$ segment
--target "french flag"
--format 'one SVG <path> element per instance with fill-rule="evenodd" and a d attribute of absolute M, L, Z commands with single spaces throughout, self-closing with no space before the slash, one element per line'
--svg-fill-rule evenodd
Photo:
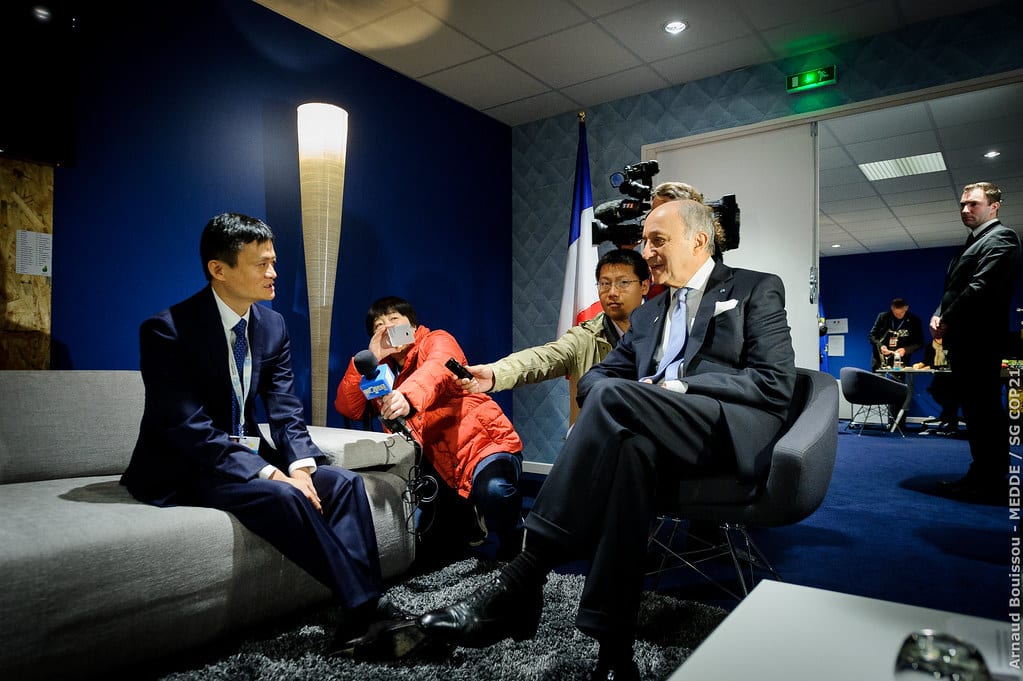
<path fill-rule="evenodd" d="M 569 241 L 557 335 L 561 336 L 570 328 L 585 320 L 593 318 L 602 311 L 595 279 L 595 270 L 598 259 L 597 248 L 592 239 L 593 206 L 585 128 L 585 112 L 579 112 L 579 140 L 577 152 L 575 180 Z"/>

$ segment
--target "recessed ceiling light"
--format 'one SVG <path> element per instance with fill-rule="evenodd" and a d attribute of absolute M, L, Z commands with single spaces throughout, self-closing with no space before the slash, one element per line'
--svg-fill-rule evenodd
<path fill-rule="evenodd" d="M 679 20 L 674 20 L 666 23 L 663 27 L 664 31 L 670 34 L 675 35 L 684 31 L 687 27 L 687 22 Z"/>
<path fill-rule="evenodd" d="M 984 154 L 985 158 L 994 158 L 1000 156 L 1000 152 L 993 150 Z"/>
<path fill-rule="evenodd" d="M 831 248 L 841 248 L 841 244 L 833 244 L 832 243 Z"/>
<path fill-rule="evenodd" d="M 875 181 L 928 173 L 946 170 L 945 162 L 940 152 L 933 153 L 860 164 L 859 167 L 869 181 Z"/>

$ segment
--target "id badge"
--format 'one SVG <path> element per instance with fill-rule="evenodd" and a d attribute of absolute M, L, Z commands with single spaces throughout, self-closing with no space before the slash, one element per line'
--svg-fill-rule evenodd
<path fill-rule="evenodd" d="M 890 348 L 896 348 L 898 343 L 898 338 L 894 336 L 890 336 L 888 344 Z"/>
<path fill-rule="evenodd" d="M 259 449 L 260 438 L 255 436 L 229 436 L 230 440 L 241 444 L 254 453 L 257 453 Z"/>

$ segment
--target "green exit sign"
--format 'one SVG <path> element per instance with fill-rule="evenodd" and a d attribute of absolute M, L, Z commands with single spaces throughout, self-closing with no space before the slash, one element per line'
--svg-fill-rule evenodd
<path fill-rule="evenodd" d="M 837 70 L 835 65 L 827 66 L 787 76 L 786 83 L 788 93 L 796 92 L 810 89 L 833 84 L 837 81 Z"/>

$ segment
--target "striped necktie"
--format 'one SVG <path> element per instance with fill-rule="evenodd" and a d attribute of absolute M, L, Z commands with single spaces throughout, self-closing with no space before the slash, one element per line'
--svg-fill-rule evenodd
<path fill-rule="evenodd" d="M 655 382 L 662 380 L 676 380 L 683 360 L 682 354 L 686 343 L 688 328 L 688 320 L 686 300 L 690 287 L 683 287 L 677 291 L 676 298 L 671 315 L 671 322 L 669 339 L 659 363 Z"/>

